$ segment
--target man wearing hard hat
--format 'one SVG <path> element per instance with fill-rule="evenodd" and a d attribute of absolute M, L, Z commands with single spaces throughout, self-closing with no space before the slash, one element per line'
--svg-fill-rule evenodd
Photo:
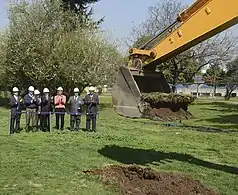
<path fill-rule="evenodd" d="M 89 95 L 88 93 L 85 97 L 84 102 L 86 106 L 86 130 L 90 130 L 91 122 L 92 120 L 92 130 L 95 131 L 96 129 L 96 118 L 98 110 L 97 107 L 99 103 L 99 99 L 97 94 L 93 93 L 95 92 L 95 88 L 92 86 L 90 87 L 89 88 Z"/>
<path fill-rule="evenodd" d="M 51 100 L 50 93 L 49 89 L 48 88 L 44 88 L 43 91 L 41 107 L 41 127 L 42 131 L 50 131 L 50 112 L 52 112 Z"/>
<path fill-rule="evenodd" d="M 36 129 L 39 130 L 40 130 L 41 125 L 40 124 L 40 120 L 41 106 L 41 101 L 40 92 L 37 88 L 34 92 L 35 97 L 37 106 L 36 109 Z"/>
<path fill-rule="evenodd" d="M 69 99 L 68 104 L 70 104 L 70 125 L 71 131 L 75 131 L 74 130 L 78 131 L 79 129 L 80 124 L 81 120 L 82 110 L 83 100 L 80 96 L 79 94 L 79 90 L 78 88 L 74 88 L 74 96 L 71 96 Z"/>
<path fill-rule="evenodd" d="M 21 109 L 22 100 L 20 96 L 19 98 L 19 89 L 16 87 L 14 87 L 12 91 L 13 93 L 13 94 L 10 99 L 11 110 L 11 114 L 10 129 L 10 133 L 11 135 L 15 133 L 20 131 L 20 120 L 22 108 Z"/>
<path fill-rule="evenodd" d="M 28 89 L 28 94 L 26 94 L 24 98 L 24 102 L 26 109 L 26 131 L 29 132 L 30 130 L 30 123 L 32 120 L 32 125 L 33 131 L 36 131 L 36 117 L 37 101 L 34 94 L 34 87 L 32 86 L 31 85 Z"/>
<path fill-rule="evenodd" d="M 58 87 L 57 90 L 57 94 L 54 98 L 55 109 L 56 115 L 56 127 L 59 131 L 59 127 L 62 130 L 64 130 L 64 123 L 65 111 L 66 97 L 67 96 L 63 95 L 63 89 L 62 87 Z M 59 118 L 61 121 L 61 126 L 59 126 Z"/>

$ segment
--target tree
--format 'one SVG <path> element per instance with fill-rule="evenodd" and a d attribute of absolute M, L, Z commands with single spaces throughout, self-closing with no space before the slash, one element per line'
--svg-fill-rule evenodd
<path fill-rule="evenodd" d="M 238 58 L 237 56 L 234 60 L 226 65 L 227 71 L 225 78 L 226 84 L 227 82 L 226 87 L 226 91 L 225 100 L 229 100 L 233 91 L 237 88 L 238 78 Z"/>
<path fill-rule="evenodd" d="M 6 74 L 5 65 L 5 59 L 4 61 L 6 54 L 6 32 L 4 31 L 0 33 L 0 60 L 1 58 L 0 65 L 0 90 L 2 91 L 6 91 L 5 84 L 7 76 Z"/>
<path fill-rule="evenodd" d="M 61 0 L 62 2 L 62 6 L 65 11 L 69 11 L 75 13 L 78 18 L 80 18 L 81 23 L 86 24 L 87 24 L 88 21 L 93 22 L 90 24 L 92 24 L 97 27 L 97 26 L 103 22 L 103 18 L 97 21 L 93 21 L 92 17 L 93 13 L 93 10 L 91 6 L 90 5 L 100 1 L 101 0 Z"/>
<path fill-rule="evenodd" d="M 208 65 L 217 66 L 226 63 L 230 59 L 234 52 L 236 43 L 230 36 L 228 32 L 220 34 L 214 37 L 203 42 L 196 46 L 166 62 L 158 65 L 158 69 L 162 69 L 165 74 L 171 75 L 167 78 L 175 85 L 179 80 L 178 78 L 187 82 L 191 81 L 191 78 L 205 66 Z M 136 47 L 141 44 L 142 41 L 148 41 L 152 37 L 153 37 L 176 21 L 178 14 L 187 7 L 178 0 L 162 0 L 157 5 L 149 7 L 148 14 L 149 12 L 149 18 L 143 22 L 139 26 L 132 29 L 131 37 L 130 41 L 134 44 L 131 45 Z M 157 42 L 167 34 L 163 32 L 162 36 L 158 37 Z M 187 78 L 186 79 L 185 75 L 192 75 Z"/>
<path fill-rule="evenodd" d="M 60 7 L 60 1 L 43 0 L 34 2 L 30 4 L 25 1 L 16 4 L 12 4 L 9 10 L 9 19 L 10 23 L 8 33 L 6 38 L 7 42 L 5 60 L 5 66 L 8 77 L 7 84 L 9 88 L 15 86 L 25 89 L 30 85 L 34 85 L 38 88 L 48 87 L 53 91 L 57 86 L 61 86 L 70 91 L 77 86 L 82 91 L 86 86 L 91 84 L 98 85 L 102 85 L 111 82 L 112 78 L 121 62 L 121 56 L 117 51 L 115 45 L 108 43 L 105 39 L 104 35 L 94 28 L 89 26 L 82 28 L 80 19 L 75 18 L 74 14 L 69 12 L 64 12 Z M 75 19 L 75 23 L 77 27 L 73 32 L 71 29 L 70 19 Z M 68 22 L 65 18 L 69 18 Z"/>
<path fill-rule="evenodd" d="M 179 81 L 180 83 L 193 82 L 194 80 L 194 73 L 196 72 L 197 62 L 191 58 L 187 58 L 181 55 L 181 56 L 173 58 L 174 59 L 167 61 L 169 62 L 164 63 L 159 66 L 158 67 L 159 71 L 163 72 L 168 82 L 173 84 L 171 85 L 175 86 Z M 175 87 L 173 90 L 175 91 Z"/>
<path fill-rule="evenodd" d="M 138 37 L 137 40 L 133 43 L 133 47 L 135 48 L 139 48 L 149 40 L 153 37 L 150 35 L 142 35 Z"/>
<path fill-rule="evenodd" d="M 89 5 L 100 1 L 98 0 L 62 0 L 62 4 L 64 9 L 71 11 L 73 11 L 78 14 L 82 15 L 82 14 L 86 15 L 91 16 L 92 12 L 91 13 L 92 8 L 90 7 L 89 6 Z"/>
<path fill-rule="evenodd" d="M 203 76 L 206 83 L 211 83 L 214 87 L 214 91 L 213 93 L 215 96 L 216 92 L 217 84 L 223 82 L 224 82 L 224 80 L 226 73 L 220 66 L 210 66 L 206 71 L 206 72 Z"/>

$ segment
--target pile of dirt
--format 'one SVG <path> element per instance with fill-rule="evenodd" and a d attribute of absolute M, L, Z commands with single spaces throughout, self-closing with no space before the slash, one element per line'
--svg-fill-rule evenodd
<path fill-rule="evenodd" d="M 83 173 L 91 174 L 100 175 L 104 182 L 108 184 L 109 181 L 113 186 L 119 185 L 122 195 L 218 195 L 218 193 L 203 186 L 200 182 L 182 174 L 176 173 L 156 172 L 149 168 L 143 168 L 139 166 L 133 165 L 127 166 L 125 167 L 116 165 L 113 165 L 100 169 L 85 171 Z"/>
<path fill-rule="evenodd" d="M 193 119 L 194 117 L 189 111 L 185 111 L 185 110 L 181 108 L 175 111 L 169 108 L 151 108 L 149 109 L 148 109 L 146 114 L 144 114 L 145 119 L 146 118 L 149 118 L 154 120 L 165 121 L 171 121 L 182 120 Z"/>
<path fill-rule="evenodd" d="M 183 95 L 170 93 L 168 94 L 164 93 L 160 93 L 155 92 L 155 93 L 142 94 L 141 100 L 143 107 L 141 110 L 143 110 L 143 114 L 145 118 L 149 118 L 154 120 L 167 121 L 172 121 L 179 120 L 190 119 L 194 118 L 192 114 L 188 111 L 188 105 L 193 102 L 195 98 L 189 95 Z"/>

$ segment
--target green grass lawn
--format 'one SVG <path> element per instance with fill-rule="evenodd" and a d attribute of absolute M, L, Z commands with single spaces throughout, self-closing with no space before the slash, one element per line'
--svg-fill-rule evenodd
<path fill-rule="evenodd" d="M 192 176 L 208 186 L 217 189 L 221 194 L 236 195 L 238 191 L 238 160 L 238 133 L 212 133 L 202 132 L 176 127 L 165 127 L 160 123 L 144 119 L 129 119 L 118 116 L 110 106 L 110 97 L 100 97 L 101 104 L 100 120 L 98 124 L 98 132 L 94 133 L 79 132 L 79 133 L 66 132 L 58 134 L 57 132 L 47 133 L 26 133 L 16 134 L 13 136 L 8 136 L 8 111 L 4 108 L 0 109 L 1 118 L 0 123 L 0 194 L 6 195 L 19 194 L 25 195 L 30 194 L 65 194 L 90 194 L 95 195 L 118 194 L 115 190 L 104 188 L 98 177 L 85 175 L 81 172 L 84 170 L 103 167 L 109 164 L 135 164 L 152 167 L 157 170 L 173 171 L 183 172 Z M 195 102 L 190 108 L 190 111 L 195 115 L 196 119 L 182 122 L 187 124 L 213 126 L 221 128 L 238 129 L 238 106 L 234 101 L 230 102 L 225 102 L 221 100 L 203 100 Z M 85 126 L 84 119 L 81 126 Z M 25 122 L 23 116 L 22 125 Z M 66 124 L 69 124 L 68 117 Z"/>

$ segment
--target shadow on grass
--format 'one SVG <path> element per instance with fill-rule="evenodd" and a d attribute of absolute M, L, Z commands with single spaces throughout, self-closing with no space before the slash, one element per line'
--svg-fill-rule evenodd
<path fill-rule="evenodd" d="M 200 102 L 196 104 L 198 105 L 205 106 L 207 107 L 202 109 L 205 110 L 217 112 L 219 112 L 219 114 L 214 116 L 213 118 L 210 118 L 198 120 L 198 122 L 201 121 L 206 121 L 210 123 L 211 123 L 222 124 L 220 125 L 212 125 L 214 126 L 224 128 L 228 128 L 229 125 L 229 127 L 235 129 L 233 128 L 238 128 L 238 114 L 231 114 L 231 112 L 238 112 L 238 104 L 236 104 L 228 102 Z M 228 127 L 226 124 L 229 124 Z"/>
<path fill-rule="evenodd" d="M 205 106 L 209 107 L 204 109 L 214 111 L 219 111 L 228 112 L 228 113 L 232 111 L 238 111 L 238 104 L 236 104 L 232 103 L 228 101 L 226 102 L 199 102 L 195 104 L 198 105 Z M 211 107 L 213 108 L 208 108 Z"/>
<path fill-rule="evenodd" d="M 115 145 L 108 145 L 98 151 L 100 154 L 113 160 L 126 164 L 131 164 L 146 165 L 147 163 L 151 163 L 157 165 L 155 162 L 163 164 L 175 160 L 188 163 L 195 165 L 202 166 L 208 168 L 225 172 L 238 175 L 238 168 L 236 167 L 225 165 L 218 164 L 206 161 L 196 158 L 191 155 L 173 152 L 168 152 L 168 153 L 160 151 L 140 149 L 135 149 L 127 147 L 122 147 Z"/>
<path fill-rule="evenodd" d="M 238 128 L 238 114 L 233 114 L 229 115 L 220 115 L 214 118 L 205 119 L 206 121 L 214 123 L 225 124 L 232 124 L 233 129 L 234 128 Z M 223 125 L 221 126 L 225 126 L 227 125 Z"/>

